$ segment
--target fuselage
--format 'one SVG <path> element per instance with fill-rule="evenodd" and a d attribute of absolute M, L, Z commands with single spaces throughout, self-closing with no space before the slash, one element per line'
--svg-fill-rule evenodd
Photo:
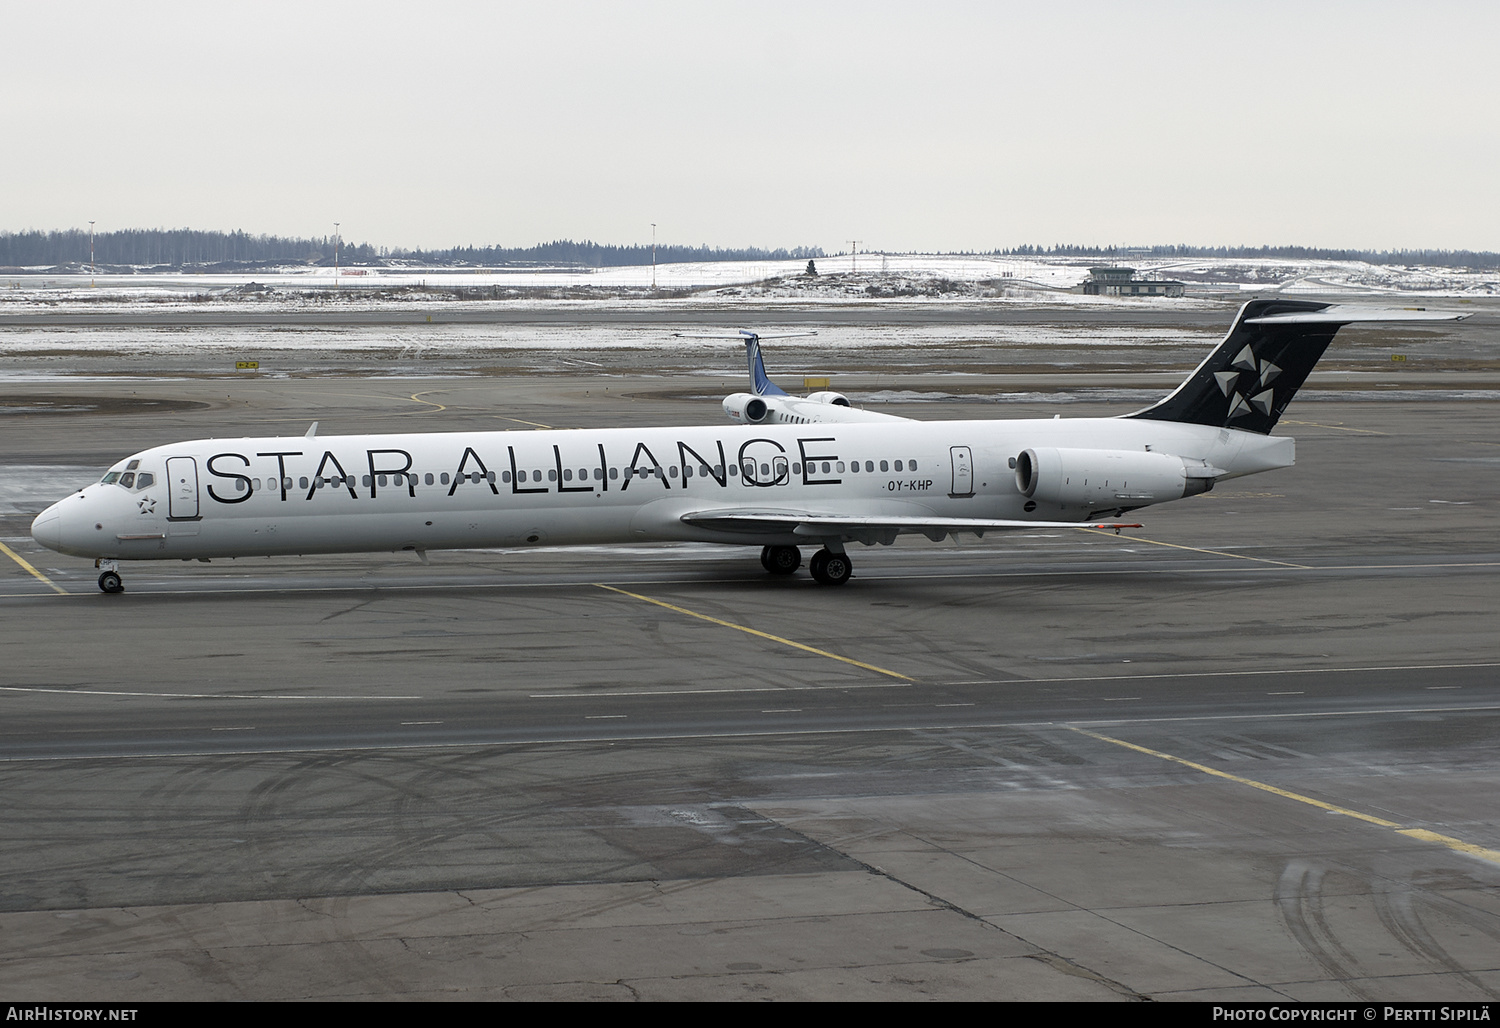
<path fill-rule="evenodd" d="M 208 439 L 151 448 L 119 461 L 102 480 L 48 507 L 33 522 L 33 537 L 50 548 L 78 556 L 114 560 L 183 559 L 262 555 L 506 547 L 675 540 L 758 545 L 806 543 L 806 537 L 712 529 L 683 522 L 684 515 L 719 509 L 793 510 L 851 514 L 1084 521 L 1101 511 L 1132 509 L 1177 496 L 1133 494 L 1131 502 L 1029 500 L 1018 487 L 1012 461 L 1030 447 L 1163 453 L 1209 465 L 1221 479 L 1291 465 L 1292 439 L 1176 422 L 1119 419 L 911 422 Z"/>

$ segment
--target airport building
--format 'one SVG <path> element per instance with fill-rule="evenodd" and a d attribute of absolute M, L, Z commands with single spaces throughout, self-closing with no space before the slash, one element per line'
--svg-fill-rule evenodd
<path fill-rule="evenodd" d="M 1128 296 L 1154 296 L 1179 297 L 1184 294 L 1184 283 L 1172 280 L 1135 279 L 1135 269 L 1123 267 L 1096 267 L 1090 269 L 1090 278 L 1084 281 L 1081 291 L 1087 295 Z"/>

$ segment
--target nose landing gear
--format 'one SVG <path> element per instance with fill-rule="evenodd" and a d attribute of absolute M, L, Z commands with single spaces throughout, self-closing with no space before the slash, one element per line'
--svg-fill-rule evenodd
<path fill-rule="evenodd" d="M 98 585 L 101 591 L 107 594 L 117 594 L 124 591 L 123 581 L 117 571 L 117 563 L 112 560 L 98 560 L 95 565 L 103 571 L 98 579 Z"/>

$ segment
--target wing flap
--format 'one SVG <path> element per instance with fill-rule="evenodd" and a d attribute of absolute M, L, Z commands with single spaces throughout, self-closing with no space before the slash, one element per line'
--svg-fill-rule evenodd
<path fill-rule="evenodd" d="M 1114 529 L 1142 527 L 1137 523 L 1097 522 L 1067 522 L 939 517 L 920 515 L 855 515 L 821 512 L 786 510 L 718 509 L 685 513 L 679 519 L 689 525 L 723 531 L 756 534 L 787 533 L 814 538 L 833 536 L 891 536 L 902 533 L 922 534 L 935 539 L 957 532 L 1011 531 L 1045 529 Z"/>

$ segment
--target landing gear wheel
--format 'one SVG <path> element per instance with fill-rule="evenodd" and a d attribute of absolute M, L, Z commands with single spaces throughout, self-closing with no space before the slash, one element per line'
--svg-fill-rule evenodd
<path fill-rule="evenodd" d="M 825 549 L 820 549 L 811 557 L 808 564 L 810 573 L 815 580 L 823 582 L 824 568 L 829 552 Z"/>
<path fill-rule="evenodd" d="M 842 585 L 852 576 L 852 564 L 846 553 L 834 553 L 824 549 L 818 551 L 809 562 L 809 570 L 815 580 L 824 585 Z"/>
<path fill-rule="evenodd" d="M 98 583 L 99 588 L 106 594 L 116 594 L 124 591 L 123 583 L 120 576 L 116 572 L 108 571 L 99 576 Z"/>
<path fill-rule="evenodd" d="M 763 548 L 761 555 L 761 561 L 765 569 L 773 575 L 782 576 L 793 574 L 802 564 L 799 548 L 792 546 L 768 546 Z"/>

